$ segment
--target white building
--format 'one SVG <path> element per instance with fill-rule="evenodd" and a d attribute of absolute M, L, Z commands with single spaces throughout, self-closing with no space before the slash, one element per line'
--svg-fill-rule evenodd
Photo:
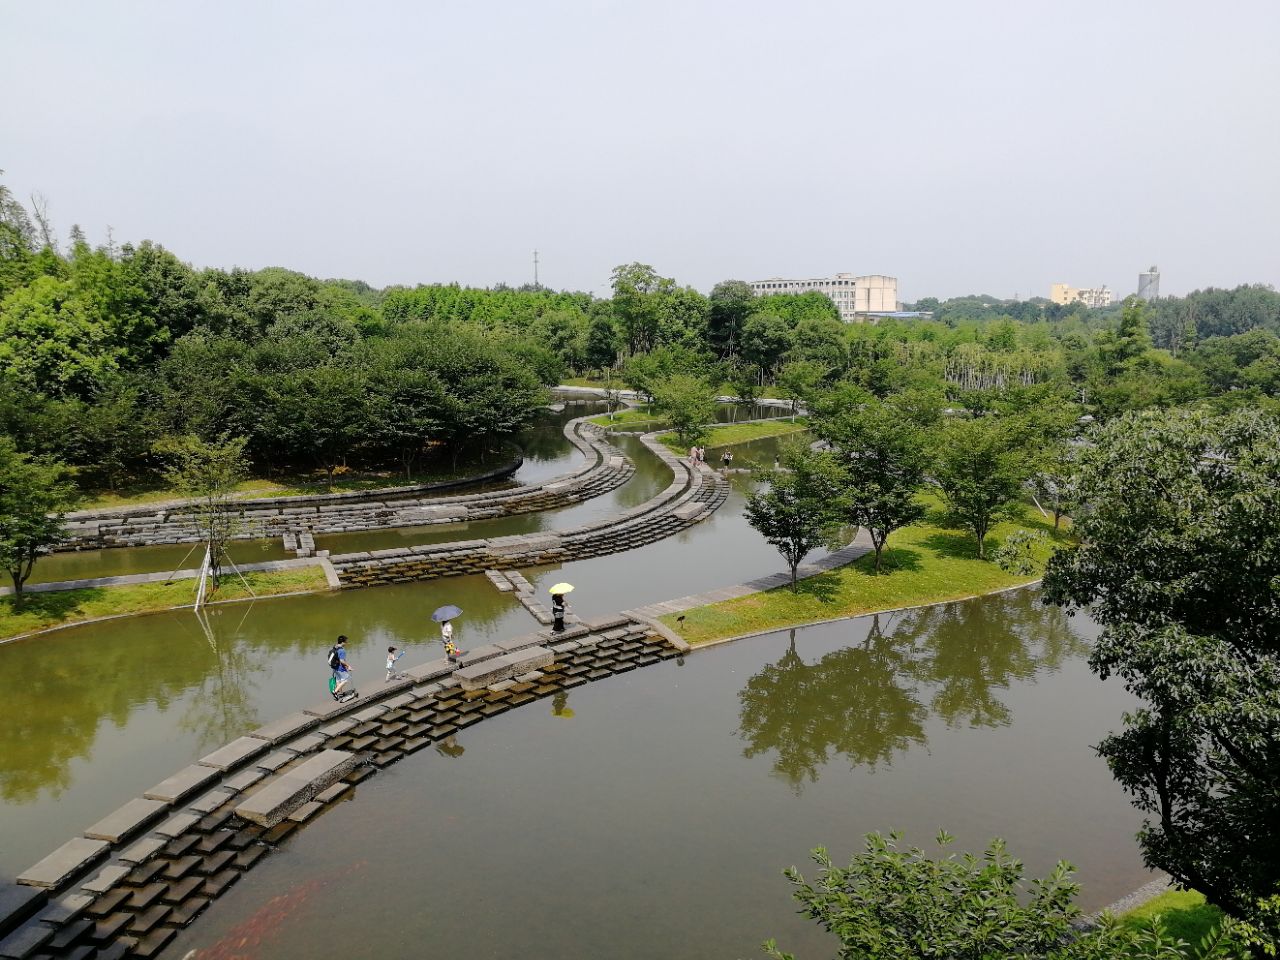
<path fill-rule="evenodd" d="M 842 320 L 851 321 L 862 319 L 867 314 L 892 312 L 898 310 L 896 278 L 882 275 L 856 276 L 846 273 L 838 273 L 834 277 L 802 280 L 790 280 L 779 278 L 751 282 L 751 287 L 757 296 L 781 293 L 800 293 L 818 291 L 828 296 L 838 308 Z"/>
<path fill-rule="evenodd" d="M 1075 288 L 1063 283 L 1053 283 L 1051 287 L 1050 299 L 1054 304 L 1065 305 L 1075 302 L 1079 302 L 1090 308 L 1098 308 L 1110 306 L 1113 302 L 1113 294 L 1105 285 L 1095 288 Z"/>

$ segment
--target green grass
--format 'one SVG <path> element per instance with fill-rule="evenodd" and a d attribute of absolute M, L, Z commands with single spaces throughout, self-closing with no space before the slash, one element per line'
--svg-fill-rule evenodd
<path fill-rule="evenodd" d="M 653 413 L 649 405 L 642 405 L 634 407 L 623 407 L 616 410 L 612 417 L 607 413 L 589 418 L 591 423 L 607 427 L 635 427 L 642 424 L 649 424 L 660 425 L 664 422 L 660 417 Z"/>
<path fill-rule="evenodd" d="M 809 425 L 804 418 L 800 417 L 793 421 L 780 418 L 768 421 L 721 425 L 711 429 L 707 434 L 703 444 L 707 447 L 717 447 L 728 446 L 766 437 L 785 435 L 807 430 Z M 664 434 L 659 438 L 664 445 L 677 452 L 687 452 L 687 448 L 672 434 Z"/>
<path fill-rule="evenodd" d="M 193 578 L 168 583 L 160 582 L 25 594 L 22 610 L 15 610 L 13 596 L 0 597 L 0 640 L 45 629 L 104 617 L 154 612 L 190 604 L 194 601 L 197 583 Z M 322 590 L 328 588 L 324 572 L 317 565 L 279 571 L 251 571 L 244 575 L 254 594 L 261 596 L 302 591 Z M 217 601 L 245 598 L 250 595 L 238 578 L 233 575 L 225 578 L 213 599 Z"/>
<path fill-rule="evenodd" d="M 596 388 L 604 389 L 608 381 L 583 377 L 561 379 L 561 385 L 566 386 L 570 386 Z M 619 381 L 614 381 L 615 386 L 619 385 Z"/>
<path fill-rule="evenodd" d="M 884 572 L 874 574 L 874 557 L 870 554 L 837 570 L 800 581 L 796 594 L 788 586 L 690 610 L 679 625 L 674 614 L 661 620 L 695 645 L 725 638 L 817 621 L 964 598 L 1031 582 L 1039 575 L 1024 576 L 1008 573 L 989 560 L 978 560 L 976 540 L 971 533 L 943 525 L 940 507 L 936 500 L 929 500 L 930 512 L 921 523 L 892 533 L 884 553 Z M 1017 529 L 1044 530 L 1050 538 L 1037 548 L 1036 564 L 1042 566 L 1055 544 L 1067 544 L 1071 535 L 1065 530 L 1054 533 L 1051 519 L 1046 521 L 1033 507 L 1024 507 L 1018 522 L 1002 522 L 993 529 L 986 540 L 987 556 Z"/>
<path fill-rule="evenodd" d="M 1121 916 L 1120 921 L 1123 926 L 1134 928 L 1145 926 L 1154 915 L 1161 915 L 1164 926 L 1168 934 L 1195 945 L 1221 922 L 1223 915 L 1219 909 L 1206 903 L 1202 894 L 1194 891 L 1176 891 L 1170 890 Z"/>

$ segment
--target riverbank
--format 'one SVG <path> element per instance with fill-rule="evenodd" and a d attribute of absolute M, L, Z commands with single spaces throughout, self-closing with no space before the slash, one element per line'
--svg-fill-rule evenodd
<path fill-rule="evenodd" d="M 194 601 L 195 585 L 189 578 L 170 582 L 164 581 L 69 590 L 27 593 L 21 610 L 16 610 L 12 596 L 0 597 L 0 642 L 45 631 L 108 618 L 158 612 L 190 606 Z M 317 565 L 277 571 L 251 571 L 244 573 L 245 583 L 233 574 L 225 578 L 214 599 L 215 603 L 281 595 L 328 590 L 325 572 Z"/>
<path fill-rule="evenodd" d="M 874 556 L 870 554 L 837 569 L 802 580 L 794 594 L 788 585 L 660 617 L 661 622 L 694 646 L 757 633 L 889 610 L 953 601 L 1034 583 L 1053 548 L 1071 542 L 1068 530 L 1053 531 L 1053 524 L 1032 507 L 1024 507 L 1018 520 L 999 523 L 987 537 L 988 555 L 1016 530 L 1045 531 L 1046 538 L 1035 546 L 1035 570 L 1026 576 L 1007 572 L 990 560 L 979 560 L 973 534 L 943 524 L 941 507 L 934 503 L 922 523 L 894 532 L 884 553 L 882 574 L 874 573 Z"/>

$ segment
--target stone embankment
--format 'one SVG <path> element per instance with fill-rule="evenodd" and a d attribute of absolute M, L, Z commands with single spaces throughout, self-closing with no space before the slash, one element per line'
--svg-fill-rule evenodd
<path fill-rule="evenodd" d="M 120 960 L 125 957 L 151 958 L 259 860 L 275 852 L 292 833 L 355 793 L 355 785 L 386 767 L 481 720 L 579 685 L 679 656 L 687 645 L 623 614 L 573 625 L 559 634 L 544 630 L 472 650 L 455 666 L 442 659 L 416 666 L 370 695 L 342 705 L 331 700 L 272 722 L 213 752 L 131 800 L 21 874 L 15 883 L 0 884 L 0 958 L 7 960 Z"/>
<path fill-rule="evenodd" d="M 623 484 L 635 470 L 630 461 L 616 453 L 584 417 L 570 421 L 563 429 L 568 440 L 587 457 L 579 469 L 535 486 L 440 497 L 429 494 L 440 485 L 309 496 L 236 500 L 232 506 L 240 519 L 239 540 L 340 533 L 395 527 L 471 521 L 558 508 L 601 495 Z M 200 538 L 189 501 L 175 505 L 75 512 L 67 515 L 68 538 L 56 549 L 73 550 L 197 542 Z M 518 460 L 502 469 L 467 481 L 471 484 L 500 479 L 515 472 L 522 461 Z"/>
<path fill-rule="evenodd" d="M 344 587 L 355 587 L 567 562 L 620 552 L 660 540 L 707 517 L 728 498 L 728 480 L 705 465 L 696 466 L 670 452 L 651 432 L 641 438 L 643 443 L 673 471 L 672 484 L 650 500 L 619 515 L 568 530 L 336 555 L 329 558 Z M 584 426 L 596 437 L 601 428 Z"/>

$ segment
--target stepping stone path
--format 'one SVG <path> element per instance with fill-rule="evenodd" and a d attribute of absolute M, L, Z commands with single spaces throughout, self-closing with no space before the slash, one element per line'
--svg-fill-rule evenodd
<path fill-rule="evenodd" d="M 439 659 L 412 668 L 373 697 L 345 705 L 329 703 L 281 718 L 208 754 L 107 816 L 21 874 L 16 884 L 0 884 L 0 960 L 118 960 L 125 957 L 152 957 L 258 861 L 278 850 L 294 833 L 351 794 L 356 785 L 386 767 L 477 722 L 573 687 L 679 656 L 689 648 L 681 639 L 624 614 L 573 624 L 560 634 L 545 630 L 506 639 L 470 651 L 457 667 Z"/>
<path fill-rule="evenodd" d="M 313 535 L 492 518 L 562 507 L 601 495 L 627 482 L 635 467 L 610 446 L 603 432 L 583 418 L 570 421 L 564 428 L 565 437 L 586 456 L 586 462 L 575 471 L 538 485 L 451 496 L 433 496 L 430 492 L 499 479 L 516 472 L 523 460 L 515 461 L 498 470 L 464 481 L 348 493 L 236 500 L 233 506 L 240 521 L 239 539 L 282 538 L 286 548 L 302 557 L 315 555 Z M 68 538 L 57 549 L 68 550 L 197 542 L 200 538 L 190 502 L 140 507 L 78 511 L 67 514 Z"/>

